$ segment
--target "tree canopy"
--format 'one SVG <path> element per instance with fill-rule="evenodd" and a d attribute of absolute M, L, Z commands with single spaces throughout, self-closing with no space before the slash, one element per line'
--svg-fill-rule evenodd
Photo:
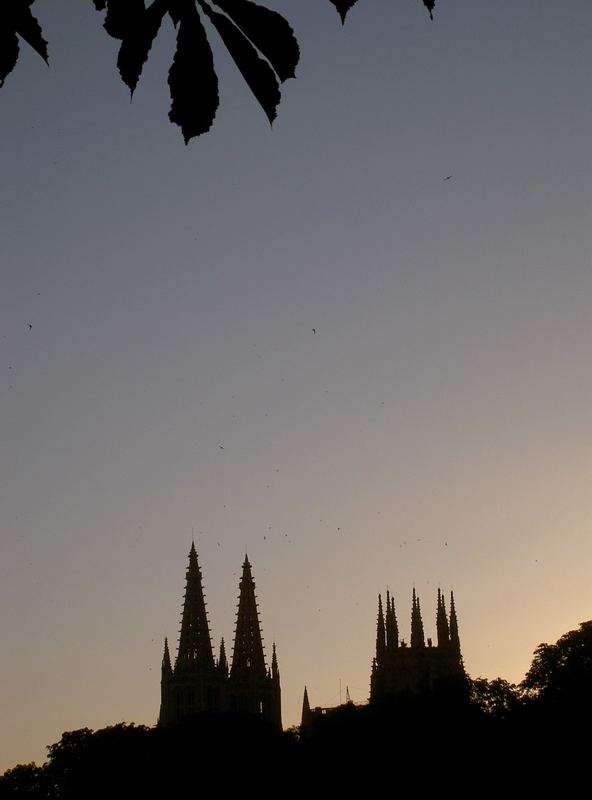
<path fill-rule="evenodd" d="M 96 10 L 104 14 L 103 26 L 108 34 L 121 42 L 117 63 L 120 76 L 133 95 L 153 44 L 166 17 L 170 18 L 176 30 L 176 47 L 168 78 L 171 100 L 169 119 L 180 127 L 186 144 L 193 138 L 209 130 L 214 120 L 219 103 L 218 80 L 204 19 L 216 31 L 255 97 L 272 123 L 275 118 L 281 97 L 281 84 L 294 76 L 300 53 L 297 40 L 288 21 L 278 13 L 248 0 L 153 0 L 147 5 L 145 0 L 93 0 Z M 31 8 L 36 0 L 3 0 L 0 9 L 0 87 L 17 64 L 20 40 L 24 41 L 49 64 L 48 45 L 39 22 Z M 348 12 L 359 0 L 330 0 L 344 23 Z M 436 0 L 421 0 L 432 18 Z"/>
<path fill-rule="evenodd" d="M 566 710 L 590 708 L 592 704 L 592 621 L 587 621 L 580 624 L 579 628 L 568 632 L 561 636 L 555 644 L 540 644 L 535 651 L 532 663 L 523 683 L 523 687 L 533 696 L 545 704 Z"/>

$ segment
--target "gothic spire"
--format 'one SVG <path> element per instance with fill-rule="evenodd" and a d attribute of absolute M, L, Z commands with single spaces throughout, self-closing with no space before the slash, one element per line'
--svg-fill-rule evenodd
<path fill-rule="evenodd" d="M 255 585 L 251 572 L 251 566 L 246 555 L 239 587 L 239 597 L 232 664 L 230 673 L 231 679 L 240 679 L 249 677 L 265 679 L 266 673 L 265 661 L 255 591 Z"/>
<path fill-rule="evenodd" d="M 460 654 L 460 643 L 458 631 L 458 625 L 453 593 L 451 590 L 450 609 L 450 620 L 449 624 L 450 642 L 451 647 Z"/>
<path fill-rule="evenodd" d="M 311 709 L 308 696 L 307 688 L 305 685 L 304 691 L 302 707 L 301 722 L 301 728 L 305 728 L 311 721 L 312 716 Z"/>
<path fill-rule="evenodd" d="M 162 679 L 164 680 L 169 678 L 172 674 L 172 670 L 170 657 L 167 637 L 165 637 L 164 644 L 164 650 L 162 662 Z"/>
<path fill-rule="evenodd" d="M 438 587 L 437 606 L 437 617 L 436 622 L 438 647 L 447 647 L 450 641 L 449 628 L 446 613 L 444 597 L 440 589 Z"/>
<path fill-rule="evenodd" d="M 416 595 L 415 588 L 413 588 L 412 603 L 411 630 L 411 638 L 410 643 L 411 647 L 424 647 L 425 645 L 423 624 L 421 614 L 419 599 Z"/>
<path fill-rule="evenodd" d="M 189 563 L 186 575 L 186 585 L 178 651 L 175 667 L 175 673 L 193 673 L 203 671 L 210 671 L 214 669 L 214 662 L 202 582 L 202 578 L 194 543 L 192 543 L 189 555 Z"/>
<path fill-rule="evenodd" d="M 395 612 L 394 599 L 390 597 L 388 589 L 387 591 L 386 600 L 386 621 L 385 625 L 386 633 L 386 649 L 390 651 L 398 647 L 398 626 Z"/>
<path fill-rule="evenodd" d="M 279 682 L 279 671 L 277 659 L 276 648 L 275 641 L 272 647 L 272 657 L 271 674 L 274 681 Z"/>
<path fill-rule="evenodd" d="M 381 595 L 379 593 L 378 600 L 378 612 L 377 623 L 376 646 L 376 659 L 379 664 L 382 661 L 386 647 L 386 635 Z"/>
<path fill-rule="evenodd" d="M 219 657 L 218 662 L 218 669 L 226 678 L 228 675 L 228 666 L 225 648 L 224 638 L 222 637 L 220 645 Z"/>

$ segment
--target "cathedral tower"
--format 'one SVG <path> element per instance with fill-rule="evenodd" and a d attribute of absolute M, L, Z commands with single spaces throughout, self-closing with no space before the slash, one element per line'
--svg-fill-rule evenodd
<path fill-rule="evenodd" d="M 247 557 L 243 565 L 232 667 L 228 669 L 224 640 L 221 641 L 218 661 L 214 659 L 201 573 L 195 548 L 192 543 L 189 556 L 178 649 L 174 667 L 172 667 L 167 638 L 165 642 L 161 671 L 161 704 L 158 724 L 163 726 L 175 724 L 187 717 L 202 712 L 234 711 L 262 717 L 281 727 L 281 696 L 278 664 L 274 644 L 271 668 L 266 668 L 253 579 Z"/>
<path fill-rule="evenodd" d="M 165 725 L 177 723 L 186 717 L 199 712 L 223 710 L 224 704 L 224 675 L 214 660 L 202 581 L 202 576 L 193 542 L 189 554 L 189 562 L 186 574 L 186 584 L 177 656 L 172 669 L 166 638 L 162 666 L 160 724 Z"/>
<path fill-rule="evenodd" d="M 404 692 L 416 693 L 433 689 L 451 680 L 464 683 L 466 679 L 461 654 L 457 620 L 453 594 L 450 600 L 450 617 L 446 616 L 444 595 L 438 589 L 436 618 L 437 646 L 428 638 L 426 643 L 419 599 L 414 588 L 412 593 L 411 636 L 409 647 L 403 640 L 398 641 L 398 631 L 393 600 L 387 591 L 386 610 L 386 621 L 383 612 L 382 599 L 379 594 L 376 646 L 376 654 L 372 664 L 370 701 L 374 703 Z"/>
<path fill-rule="evenodd" d="M 229 708 L 233 711 L 237 711 L 259 716 L 281 727 L 281 697 L 279 675 L 275 646 L 273 644 L 272 662 L 270 670 L 266 666 L 254 582 L 248 557 L 245 556 L 242 575 L 239 586 L 239 595 L 233 655 L 229 679 Z"/>

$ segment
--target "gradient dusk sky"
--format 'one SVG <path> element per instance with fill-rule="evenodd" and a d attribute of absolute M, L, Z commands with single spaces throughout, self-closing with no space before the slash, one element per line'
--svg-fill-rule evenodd
<path fill-rule="evenodd" d="M 50 44 L 50 70 L 27 46 L 0 94 L 0 769 L 45 757 L 45 747 L 70 729 L 157 721 L 163 638 L 176 641 L 192 528 L 201 565 L 214 643 L 232 643 L 238 582 L 245 549 L 253 565 L 268 659 L 277 642 L 285 727 L 298 722 L 305 683 L 313 705 L 337 704 L 340 684 L 357 702 L 368 698 L 378 591 L 393 591 L 402 636 L 408 639 L 412 586 L 419 592 L 427 636 L 435 635 L 436 588 L 455 591 L 464 661 L 470 675 L 521 680 L 540 641 L 552 641 L 592 616 L 592 166 L 592 6 L 584 0 L 439 0 L 433 23 L 419 0 L 359 0 L 343 28 L 327 0 L 268 0 L 292 22 L 302 50 L 296 81 L 288 81 L 273 129 L 222 48 L 216 46 L 222 105 L 212 131 L 185 147 L 179 130 L 169 123 L 166 75 L 172 56 L 173 27 L 162 29 L 133 101 L 115 70 L 117 43 L 106 35 L 91 0 L 38 0 L 34 6 Z"/>

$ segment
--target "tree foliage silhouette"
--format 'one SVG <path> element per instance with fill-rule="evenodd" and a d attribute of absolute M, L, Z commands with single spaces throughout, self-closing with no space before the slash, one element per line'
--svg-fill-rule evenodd
<path fill-rule="evenodd" d="M 536 648 L 531 666 L 522 685 L 532 696 L 544 705 L 570 711 L 576 709 L 589 711 L 592 707 L 592 620 L 580 624 L 579 629 L 570 631 L 560 637 L 556 643 L 551 645 L 544 643 Z"/>
<path fill-rule="evenodd" d="M 300 57 L 298 43 L 289 22 L 278 13 L 248 0 L 153 0 L 147 6 L 145 0 L 93 0 L 96 10 L 104 13 L 104 28 L 110 36 L 121 41 L 117 63 L 120 76 L 133 95 L 155 39 L 166 17 L 170 18 L 176 30 L 176 47 L 168 78 L 171 100 L 170 121 L 180 126 L 186 145 L 190 139 L 208 131 L 213 123 L 219 103 L 218 82 L 204 19 L 215 29 L 253 94 L 272 123 L 275 118 L 281 97 L 280 85 L 293 76 Z M 19 52 L 19 39 L 23 39 L 48 63 L 47 45 L 38 22 L 30 9 L 35 0 L 0 0 L 0 87 L 17 63 Z M 359 0 L 329 0 L 338 12 L 343 23 L 348 12 Z M 435 0 L 422 0 L 432 20 Z"/>
<path fill-rule="evenodd" d="M 518 709 L 522 701 L 519 687 L 501 678 L 490 680 L 483 678 L 476 678 L 471 681 L 471 701 L 488 716 L 497 719 L 507 719 Z"/>

